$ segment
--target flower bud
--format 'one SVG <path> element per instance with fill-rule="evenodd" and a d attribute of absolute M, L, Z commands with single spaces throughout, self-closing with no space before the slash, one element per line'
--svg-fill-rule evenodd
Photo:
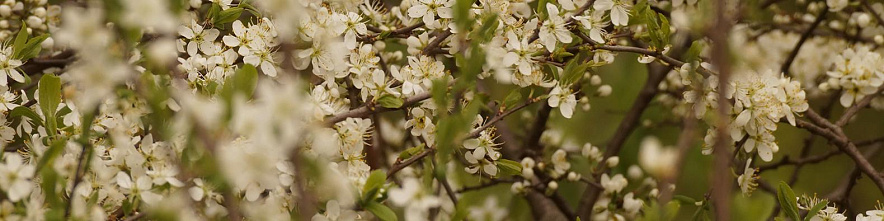
<path fill-rule="evenodd" d="M 599 75 L 593 75 L 590 79 L 590 83 L 593 87 L 594 86 L 600 85 L 602 80 Z"/>
<path fill-rule="evenodd" d="M 880 44 L 884 44 L 884 36 L 880 35 L 875 35 L 874 38 L 875 43 Z"/>
<path fill-rule="evenodd" d="M 521 163 L 524 169 L 525 168 L 534 168 L 536 163 L 535 162 L 532 158 L 528 157 L 522 159 Z"/>
<path fill-rule="evenodd" d="M 606 161 L 607 166 L 611 168 L 612 168 L 618 165 L 619 163 L 619 158 L 618 156 L 615 156 L 608 158 Z"/>
<path fill-rule="evenodd" d="M 603 85 L 599 87 L 597 91 L 600 97 L 605 97 L 609 96 L 612 92 L 612 87 L 609 85 Z"/>
<path fill-rule="evenodd" d="M 864 28 L 868 26 L 870 24 L 871 20 L 870 16 L 866 13 L 859 13 L 859 14 L 856 19 L 856 22 L 858 26 Z"/>
<path fill-rule="evenodd" d="M 45 49 L 49 49 L 53 47 L 54 45 L 54 39 L 52 37 L 48 37 L 41 43 L 41 47 Z"/>
<path fill-rule="evenodd" d="M 26 21 L 28 26 L 31 27 L 40 27 L 42 24 L 43 22 L 44 21 L 36 16 L 29 16 Z"/>
<path fill-rule="evenodd" d="M 38 7 L 38 8 L 33 9 L 33 15 L 39 17 L 44 18 L 46 15 L 46 9 L 42 7 Z"/>
<path fill-rule="evenodd" d="M 554 191 L 558 188 L 558 185 L 556 181 L 550 181 L 548 184 L 548 189 Z"/>
<path fill-rule="evenodd" d="M 843 24 L 841 22 L 837 21 L 832 21 L 829 23 L 829 27 L 834 30 L 842 30 L 843 28 Z"/>
<path fill-rule="evenodd" d="M 574 181 L 578 181 L 581 177 L 580 175 L 574 172 L 569 172 L 567 178 L 568 180 L 573 182 Z"/>
<path fill-rule="evenodd" d="M 642 177 L 643 176 L 643 172 L 640 167 L 636 165 L 631 165 L 633 166 L 630 166 L 627 173 L 630 179 L 636 180 Z"/>
<path fill-rule="evenodd" d="M 7 17 L 11 15 L 12 11 L 11 7 L 8 5 L 0 5 L 0 16 Z"/>

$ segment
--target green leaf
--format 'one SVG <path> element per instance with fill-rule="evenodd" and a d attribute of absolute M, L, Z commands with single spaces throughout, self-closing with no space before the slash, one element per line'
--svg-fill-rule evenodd
<path fill-rule="evenodd" d="M 420 145 L 413 147 L 407 149 L 401 152 L 398 158 L 398 159 L 402 160 L 406 160 L 419 153 L 422 152 L 425 146 L 424 144 L 420 144 Z"/>
<path fill-rule="evenodd" d="M 584 63 L 585 54 L 581 53 L 576 57 L 570 60 L 566 65 L 564 69 L 561 74 L 561 81 L 563 85 L 569 85 L 578 81 L 584 74 L 590 66 L 590 63 Z"/>
<path fill-rule="evenodd" d="M 239 93 L 244 95 L 248 98 L 251 97 L 256 87 L 258 78 L 257 69 L 253 66 L 249 64 L 245 64 L 239 69 L 236 72 L 233 76 L 228 78 L 225 82 L 223 87 L 221 96 L 227 99 L 231 99 L 233 95 Z"/>
<path fill-rule="evenodd" d="M 497 162 L 497 166 L 501 173 L 505 174 L 506 175 L 518 175 L 522 173 L 522 165 L 518 162 L 506 159 L 501 159 Z"/>
<path fill-rule="evenodd" d="M 365 209 L 375 215 L 378 219 L 386 221 L 397 221 L 398 219 L 395 213 L 388 207 L 380 203 L 372 201 L 370 201 L 365 205 Z"/>
<path fill-rule="evenodd" d="M 369 192 L 369 190 L 382 188 L 381 187 L 386 183 L 386 175 L 383 171 L 379 170 L 375 170 L 370 174 L 365 183 L 363 190 L 363 192 Z"/>
<path fill-rule="evenodd" d="M 50 136 L 56 135 L 57 126 L 56 117 L 55 119 L 56 110 L 61 100 L 61 82 L 60 78 L 52 74 L 46 74 L 40 79 L 38 88 L 39 96 L 39 104 L 45 118 L 45 126 Z"/>
<path fill-rule="evenodd" d="M 218 16 L 218 15 L 221 11 L 221 7 L 219 4 L 215 3 L 213 3 L 206 15 L 207 16 L 207 20 L 210 19 L 213 21 L 215 20 L 214 18 Z"/>
<path fill-rule="evenodd" d="M 645 206 L 643 210 L 644 212 L 643 216 L 636 220 L 649 221 L 667 221 L 674 220 L 680 207 L 679 201 L 672 201 L 668 202 L 665 206 L 661 207 L 660 204 L 655 201 L 649 201 Z"/>
<path fill-rule="evenodd" d="M 820 210 L 821 210 L 827 206 L 828 202 L 827 200 L 823 200 L 819 202 L 810 209 L 807 214 L 803 220 L 805 221 L 809 221 L 818 214 Z"/>
<path fill-rule="evenodd" d="M 511 108 L 516 105 L 516 103 L 522 100 L 522 95 L 520 91 L 521 90 L 512 90 L 506 97 L 503 102 L 503 108 Z"/>
<path fill-rule="evenodd" d="M 783 182 L 780 182 L 777 192 L 777 197 L 783 212 L 790 218 L 793 220 L 801 220 L 799 214 L 799 210 L 797 206 L 797 199 L 794 193 L 787 183 Z"/>
<path fill-rule="evenodd" d="M 392 95 L 387 94 L 382 96 L 377 100 L 377 103 L 381 105 L 382 107 L 389 108 L 393 109 L 401 107 L 404 103 L 403 99 L 400 98 Z"/>
<path fill-rule="evenodd" d="M 696 200 L 690 197 L 683 195 L 676 195 L 672 198 L 679 201 L 682 203 L 687 204 L 695 204 L 696 202 Z"/>
<path fill-rule="evenodd" d="M 42 49 L 41 43 L 49 37 L 48 33 L 30 39 L 27 42 L 19 52 L 18 58 L 22 60 L 27 60 L 32 58 L 37 57 Z"/>
<path fill-rule="evenodd" d="M 700 53 L 702 53 L 704 46 L 702 42 L 703 41 L 698 40 L 693 42 L 685 55 L 685 61 L 691 63 L 696 62 L 694 61 L 699 61 L 699 57 Z"/>
<path fill-rule="evenodd" d="M 548 12 L 546 8 L 546 6 L 549 1 L 550 0 L 539 0 L 537 6 L 536 10 L 537 15 L 541 21 L 546 19 L 548 16 Z"/>
<path fill-rule="evenodd" d="M 34 110 L 24 106 L 19 106 L 10 111 L 8 116 L 10 119 L 14 119 L 22 117 L 26 117 L 30 118 L 33 123 L 38 126 L 43 126 L 42 119 Z"/>
<path fill-rule="evenodd" d="M 44 152 L 36 166 L 36 171 L 40 171 L 43 169 L 53 170 L 52 167 L 44 167 L 55 160 L 54 159 L 62 153 L 66 143 L 66 141 L 58 140 L 60 141 L 53 142 L 48 149 Z M 41 141 L 36 141 L 39 142 Z"/>
<path fill-rule="evenodd" d="M 660 47 L 664 47 L 669 44 L 670 37 L 671 33 L 670 28 L 670 24 L 666 16 L 662 14 L 658 13 L 657 14 L 661 24 L 661 27 L 660 38 L 662 42 L 662 46 Z"/>
<path fill-rule="evenodd" d="M 455 0 L 454 6 L 452 7 L 453 19 L 458 28 L 462 30 L 471 30 L 472 18 L 470 18 L 470 10 L 475 0 Z"/>
<path fill-rule="evenodd" d="M 22 26 L 20 30 L 17 34 L 14 40 L 13 47 L 13 57 L 18 58 L 20 53 L 24 47 L 27 42 L 27 40 L 29 36 L 26 23 L 22 22 Z"/>
<path fill-rule="evenodd" d="M 220 26 L 226 24 L 231 23 L 238 19 L 244 10 L 243 8 L 239 7 L 233 7 L 219 12 L 213 19 L 213 24 L 216 26 Z"/>

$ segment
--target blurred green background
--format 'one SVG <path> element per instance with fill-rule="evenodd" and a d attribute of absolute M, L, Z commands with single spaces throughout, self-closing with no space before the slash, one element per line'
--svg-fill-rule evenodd
<path fill-rule="evenodd" d="M 562 131 L 563 139 L 572 141 L 580 146 L 588 142 L 603 149 L 634 100 L 647 77 L 647 67 L 637 62 L 634 55 L 620 53 L 614 64 L 602 67 L 594 72 L 602 77 L 603 83 L 613 86 L 613 93 L 607 97 L 590 97 L 591 109 L 587 111 L 577 110 L 572 119 L 565 119 L 554 108 L 548 127 Z M 612 172 L 625 174 L 630 165 L 636 165 L 638 150 L 643 137 L 656 136 L 667 146 L 674 147 L 681 130 L 680 119 L 673 115 L 671 108 L 653 101 L 640 120 L 649 124 L 640 124 L 628 139 L 620 153 L 620 164 Z M 846 155 L 840 154 L 816 164 L 806 164 L 799 173 L 798 181 L 792 186 L 796 194 L 823 197 L 828 195 L 847 179 L 855 165 Z M 701 200 L 710 188 L 711 178 L 712 156 L 702 155 L 700 151 L 707 126 L 701 124 L 694 145 L 686 157 L 685 165 L 677 183 L 676 194 Z M 767 220 L 776 205 L 775 196 L 758 188 L 750 197 L 741 194 L 734 178 L 732 212 L 734 220 Z M 510 218 L 516 220 L 531 220 L 531 215 L 524 197 L 513 196 L 509 190 L 510 184 L 501 184 L 491 188 L 464 194 L 462 202 L 469 204 L 482 205 L 484 195 L 493 193 L 503 205 L 510 203 Z M 845 127 L 845 131 L 854 142 L 884 136 L 884 114 L 867 109 L 860 112 L 858 118 Z M 781 123 L 775 133 L 780 149 L 771 162 L 757 162 L 753 165 L 765 165 L 777 162 L 787 155 L 797 158 L 803 146 L 803 140 L 810 134 L 806 131 Z M 884 198 L 871 181 L 862 176 L 848 198 L 853 214 L 845 214 L 852 219 L 855 213 L 874 209 L 878 200 Z M 558 194 L 564 197 L 576 211 L 585 183 L 560 182 Z M 506 120 L 510 129 L 519 136 L 529 126 L 538 106 L 547 104 L 543 102 L 524 109 L 532 117 L 520 117 L 523 113 L 518 113 Z M 790 165 L 762 172 L 760 179 L 774 186 L 781 181 L 787 181 L 795 167 Z M 823 138 L 817 137 L 810 151 L 810 156 L 821 154 L 838 148 L 827 143 Z M 517 87 L 497 84 L 485 84 L 495 86 L 490 89 L 492 99 L 500 100 Z M 588 163 L 578 153 L 571 157 L 574 171 L 587 172 Z M 681 205 L 677 220 L 688 220 L 698 208 L 693 205 Z M 818 111 L 829 97 L 810 98 L 811 107 Z M 880 153 L 868 159 L 877 168 L 884 168 Z M 836 105 L 831 114 L 833 120 L 838 118 L 845 108 Z M 642 180 L 630 180 L 629 190 Z M 596 87 L 586 87 L 586 93 L 595 93 Z M 734 169 L 742 173 L 743 167 Z M 863 152 L 870 147 L 861 147 Z M 464 181 L 469 184 L 477 181 Z"/>

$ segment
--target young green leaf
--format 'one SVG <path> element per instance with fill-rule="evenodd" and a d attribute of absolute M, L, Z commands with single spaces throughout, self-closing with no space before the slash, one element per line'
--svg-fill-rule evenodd
<path fill-rule="evenodd" d="M 506 159 L 501 159 L 497 162 L 497 166 L 502 174 L 507 175 L 517 175 L 522 173 L 522 165 L 518 162 Z"/>
<path fill-rule="evenodd" d="M 398 158 L 400 160 L 405 160 L 411 158 L 411 156 L 413 156 L 421 152 L 424 148 L 424 144 L 420 144 L 420 145 L 413 147 L 407 149 L 401 152 Z"/>
<path fill-rule="evenodd" d="M 397 221 L 398 219 L 395 213 L 388 207 L 380 203 L 374 201 L 370 201 L 365 205 L 365 209 L 372 213 L 373 214 L 379 219 L 385 221 Z"/>
<path fill-rule="evenodd" d="M 777 197 L 781 207 L 786 215 L 793 220 L 801 220 L 799 214 L 799 210 L 797 206 L 797 199 L 794 193 L 787 183 L 783 182 L 780 182 L 777 192 Z"/>
<path fill-rule="evenodd" d="M 29 36 L 26 23 L 22 22 L 22 26 L 18 33 L 17 34 L 14 40 L 13 47 L 13 57 L 18 58 L 20 53 L 24 47 L 27 42 L 27 40 Z"/>
<path fill-rule="evenodd" d="M 383 107 L 388 108 L 397 108 L 401 107 L 404 103 L 403 99 L 397 97 L 392 95 L 382 95 L 377 101 L 377 103 Z"/>
<path fill-rule="evenodd" d="M 506 108 L 510 108 L 516 105 L 516 103 L 522 100 L 522 95 L 520 90 L 512 90 L 506 97 L 503 102 L 503 107 Z"/>
<path fill-rule="evenodd" d="M 363 188 L 363 192 L 368 192 L 373 189 L 378 189 L 382 187 L 386 181 L 386 175 L 383 171 L 379 170 L 376 170 L 371 173 L 367 179 Z"/>
<path fill-rule="evenodd" d="M 244 8 L 238 7 L 233 7 L 219 12 L 213 19 L 213 24 L 216 26 L 221 26 L 226 24 L 231 23 L 238 19 L 244 10 Z"/>
<path fill-rule="evenodd" d="M 43 125 L 43 121 L 42 119 L 36 112 L 29 108 L 24 106 L 19 106 L 10 111 L 9 114 L 8 118 L 11 119 L 18 119 L 22 117 L 26 117 L 30 118 L 31 122 L 38 126 L 42 126 Z"/>
<path fill-rule="evenodd" d="M 57 107 L 61 101 L 61 82 L 60 78 L 52 74 L 45 74 L 41 79 L 38 87 L 39 99 L 38 101 L 45 118 L 45 123 L 47 131 L 51 136 L 56 134 L 57 126 L 55 115 Z"/>
<path fill-rule="evenodd" d="M 222 96 L 226 99 L 232 98 L 234 94 L 239 93 L 244 94 L 247 98 L 251 97 L 254 91 L 257 84 L 258 76 L 257 71 L 255 67 L 249 64 L 245 64 L 232 76 L 226 80 L 222 89 Z"/>
<path fill-rule="evenodd" d="M 32 58 L 37 57 L 42 49 L 41 43 L 46 40 L 50 36 L 47 34 L 42 34 L 42 35 L 29 39 L 19 51 L 18 58 L 22 60 L 27 60 Z M 19 49 L 14 49 L 17 50 Z"/>
<path fill-rule="evenodd" d="M 823 200 L 819 202 L 810 209 L 807 214 L 803 220 L 805 221 L 809 221 L 819 213 L 819 211 L 826 207 L 828 203 L 828 201 L 824 199 L 825 200 Z"/>

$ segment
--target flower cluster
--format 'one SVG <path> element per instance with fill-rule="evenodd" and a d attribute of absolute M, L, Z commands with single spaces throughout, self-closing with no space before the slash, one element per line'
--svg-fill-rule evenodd
<path fill-rule="evenodd" d="M 741 72 L 733 76 L 725 93 L 725 98 L 733 101 L 728 131 L 733 142 L 741 144 L 742 149 L 747 153 L 755 151 L 762 160 L 770 162 L 773 158 L 773 154 L 779 150 L 773 132 L 777 130 L 777 125 L 784 117 L 790 124 L 795 125 L 795 115 L 805 111 L 809 108 L 806 98 L 806 94 L 799 81 L 792 81 L 789 77 L 778 76 L 771 71 L 765 72 Z M 704 109 L 717 108 L 718 93 L 723 93 L 718 90 L 717 76 L 710 76 L 700 89 L 684 92 L 685 100 L 695 105 L 696 117 L 703 117 Z M 714 141 L 715 131 L 711 128 L 707 134 L 705 154 L 709 154 Z"/>
<path fill-rule="evenodd" d="M 879 93 L 879 89 L 884 83 L 884 71 L 881 64 L 882 57 L 879 53 L 871 51 L 869 47 L 860 46 L 853 48 L 849 48 L 833 58 L 833 69 L 827 72 L 828 80 L 819 85 L 820 89 L 833 90 L 841 90 L 841 95 L 839 101 L 844 107 L 848 107 L 855 103 L 857 103 L 865 97 L 874 94 Z"/>
<path fill-rule="evenodd" d="M 0 220 L 122 220 L 143 219 L 214 220 L 285 220 L 309 218 L 313 220 L 396 220 L 398 215 L 408 220 L 510 220 L 525 200 L 536 217 L 594 220 L 652 220 L 659 203 L 683 204 L 688 196 L 672 201 L 684 165 L 695 162 L 689 151 L 699 139 L 679 140 L 679 148 L 662 145 L 672 140 L 657 133 L 669 123 L 704 119 L 706 132 L 703 154 L 710 154 L 721 129 L 732 142 L 720 146 L 738 151 L 731 169 L 743 171 L 733 176 L 746 196 L 763 184 L 759 173 L 780 165 L 752 165 L 772 161 L 780 148 L 775 135 L 779 126 L 807 126 L 799 117 L 810 110 L 808 100 L 835 91 L 843 107 L 884 107 L 884 98 L 879 96 L 884 80 L 880 52 L 873 44 L 884 44 L 884 33 L 873 18 L 881 4 L 861 9 L 843 0 L 794 3 L 802 14 L 771 6 L 771 15 L 751 16 L 732 28 L 729 43 L 699 36 L 700 20 L 714 20 L 697 1 L 561 0 L 557 1 L 503 0 L 458 1 L 452 0 L 357 1 L 307 0 L 187 0 L 73 1 L 60 6 L 48 0 L 0 0 L 0 148 Z M 712 57 L 704 46 L 739 45 L 729 80 L 704 59 Z M 620 105 L 633 99 L 604 99 L 611 95 L 628 95 L 637 90 L 638 97 L 617 125 L 605 118 L 587 128 L 579 121 L 620 114 Z M 826 203 L 813 220 L 845 220 L 849 215 Z M 791 22 L 823 27 L 803 34 L 777 27 Z M 858 214 L 856 220 L 881 220 L 881 209 Z M 808 211 L 821 201 L 805 197 L 796 206 Z M 633 76 L 631 65 L 648 66 L 648 76 Z M 848 139 L 833 144 L 857 145 L 836 128 L 823 130 Z M 710 208 L 706 200 L 697 200 L 699 215 Z M 512 191 L 485 191 L 502 183 Z M 727 128 L 717 128 L 716 119 L 725 119 Z M 575 198 L 574 190 L 584 190 L 586 198 Z M 788 158 L 782 164 L 808 160 Z M 632 84 L 646 78 L 646 86 Z M 844 50 L 840 54 L 815 52 Z"/>

